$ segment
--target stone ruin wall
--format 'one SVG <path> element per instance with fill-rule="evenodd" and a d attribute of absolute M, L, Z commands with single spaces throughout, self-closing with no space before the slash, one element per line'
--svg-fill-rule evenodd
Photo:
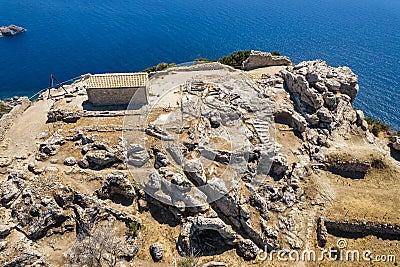
<path fill-rule="evenodd" d="M 399 225 L 383 223 L 371 222 L 356 222 L 340 221 L 336 221 L 326 218 L 320 217 L 318 221 L 318 241 L 320 246 L 322 247 L 326 244 L 327 240 L 328 233 L 341 233 L 345 235 L 372 235 L 389 239 L 396 240 L 400 240 L 400 227 Z"/>
<path fill-rule="evenodd" d="M 288 66 L 292 64 L 292 63 L 288 57 L 284 56 L 274 56 L 270 53 L 255 51 L 251 51 L 249 58 L 245 60 L 242 64 L 242 69 L 245 70 L 250 70 L 258 68 L 273 66 Z"/>

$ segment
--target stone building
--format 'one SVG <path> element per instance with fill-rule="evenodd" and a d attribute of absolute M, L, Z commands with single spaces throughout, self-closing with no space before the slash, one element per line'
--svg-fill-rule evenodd
<path fill-rule="evenodd" d="M 91 104 L 95 106 L 126 105 L 129 104 L 140 106 L 148 104 L 148 90 L 147 85 L 148 77 L 148 73 L 109 73 L 105 74 L 96 74 L 90 76 L 87 82 L 87 89 L 88 99 Z"/>

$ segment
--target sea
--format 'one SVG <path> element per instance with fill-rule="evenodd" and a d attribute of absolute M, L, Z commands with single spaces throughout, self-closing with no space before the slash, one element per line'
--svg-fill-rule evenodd
<path fill-rule="evenodd" d="M 88 73 L 125 72 L 140 71 L 159 62 L 178 63 L 187 62 L 200 57 L 215 59 L 236 50 L 246 50 L 277 51 L 288 56 L 296 63 L 306 60 L 321 59 L 334 66 L 349 66 L 359 77 L 360 91 L 354 105 L 370 117 L 379 118 L 395 127 L 400 127 L 400 0 L 184 0 L 17 0 L 0 0 L 0 25 L 16 24 L 26 28 L 28 32 L 9 38 L 0 38 L 0 98 L 7 98 L 17 95 L 33 96 L 36 92 L 49 86 L 49 75 L 53 73 L 58 80 L 63 81 Z"/>

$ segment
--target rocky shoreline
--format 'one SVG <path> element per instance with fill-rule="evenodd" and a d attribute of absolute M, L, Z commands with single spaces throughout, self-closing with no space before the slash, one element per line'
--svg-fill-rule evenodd
<path fill-rule="evenodd" d="M 0 29 L 0 37 L 4 36 L 5 37 L 13 36 L 15 35 L 26 31 L 26 29 L 20 26 L 17 26 L 13 24 L 12 24 L 8 26 L 1 26 Z"/>

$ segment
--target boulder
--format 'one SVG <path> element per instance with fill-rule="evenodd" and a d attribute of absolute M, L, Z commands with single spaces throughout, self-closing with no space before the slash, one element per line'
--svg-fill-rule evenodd
<path fill-rule="evenodd" d="M 3 36 L 12 36 L 25 31 L 26 30 L 22 27 L 11 24 L 12 25 L 6 26 L 1 26 L 0 29 L 0 37 Z"/>
<path fill-rule="evenodd" d="M 394 136 L 391 138 L 392 144 L 393 149 L 394 149 L 398 151 L 400 151 L 400 137 L 398 136 Z"/>
<path fill-rule="evenodd" d="M 204 172 L 203 167 L 200 161 L 201 160 L 195 159 L 197 160 L 190 160 L 185 162 L 184 167 L 184 172 L 187 177 L 191 181 L 197 186 L 202 186 L 206 184 L 206 178 Z"/>
<path fill-rule="evenodd" d="M 98 136 L 99 135 L 91 135 L 85 136 L 87 135 L 82 135 L 80 139 L 81 139 L 81 144 L 84 145 L 93 143 L 97 140 Z M 79 138 L 79 135 L 76 137 Z"/>
<path fill-rule="evenodd" d="M 89 168 L 92 169 L 97 170 L 107 168 L 113 165 L 114 164 L 122 162 L 123 160 L 115 154 L 116 153 L 100 150 L 98 151 L 92 151 L 88 152 L 85 156 L 86 161 L 89 163 Z"/>
<path fill-rule="evenodd" d="M 0 239 L 3 239 L 7 237 L 11 232 L 11 231 L 13 228 L 11 225 L 7 224 L 0 224 Z"/>
<path fill-rule="evenodd" d="M 149 249 L 150 251 L 150 255 L 151 255 L 153 260 L 156 262 L 160 261 L 163 257 L 164 249 L 162 244 L 157 242 L 157 243 L 152 244 Z"/>
<path fill-rule="evenodd" d="M 286 173 L 288 169 L 288 165 L 287 160 L 285 156 L 281 154 L 277 154 L 279 155 L 274 156 L 272 160 L 272 163 L 271 168 L 269 174 L 273 177 L 277 179 L 279 179 L 283 177 Z"/>
<path fill-rule="evenodd" d="M 136 144 L 131 144 L 127 152 L 127 160 L 128 164 L 138 168 L 142 167 L 145 163 L 149 161 L 149 156 L 145 148 L 140 145 Z"/>
<path fill-rule="evenodd" d="M 78 161 L 78 166 L 82 168 L 83 169 L 85 169 L 89 168 L 89 163 L 85 158 L 83 159 Z"/>
<path fill-rule="evenodd" d="M 82 113 L 80 112 L 70 112 L 63 110 L 55 109 L 51 109 L 47 114 L 47 122 L 50 123 L 60 121 L 62 121 L 66 123 L 75 123 L 82 117 Z"/>
<path fill-rule="evenodd" d="M 145 184 L 146 191 L 147 190 L 149 190 L 153 192 L 159 190 L 161 187 L 161 179 L 162 179 L 158 173 L 156 172 L 150 174 L 148 179 Z"/>
<path fill-rule="evenodd" d="M 173 143 L 168 146 L 166 150 L 171 156 L 173 160 L 174 160 L 176 164 L 181 165 L 183 164 L 184 158 L 181 147 L 180 145 Z"/>
<path fill-rule="evenodd" d="M 65 142 L 64 137 L 60 135 L 56 132 L 56 133 L 46 140 L 46 141 L 41 144 L 40 143 L 39 151 L 49 156 L 52 156 L 56 154 L 58 150 L 59 147 L 65 144 Z"/>
<path fill-rule="evenodd" d="M 20 173 L 14 172 L 11 171 L 7 180 L 3 182 L 0 183 L 0 197 L 1 205 L 4 207 L 9 208 L 15 200 L 19 197 L 26 186 L 25 176 Z"/>
<path fill-rule="evenodd" d="M 149 124 L 147 128 L 145 130 L 146 134 L 150 135 L 163 141 L 174 141 L 174 137 L 167 133 L 157 126 L 153 124 Z"/>
<path fill-rule="evenodd" d="M 69 157 L 64 160 L 64 165 L 69 166 L 74 166 L 77 162 L 75 158 L 73 157 Z"/>
<path fill-rule="evenodd" d="M 160 151 L 159 151 L 155 153 L 155 160 L 154 167 L 155 169 L 159 169 L 163 167 L 166 167 L 169 163 L 169 159 L 168 161 L 167 155 Z"/>
<path fill-rule="evenodd" d="M 126 175 L 122 173 L 115 173 L 107 175 L 102 187 L 98 190 L 96 192 L 99 198 L 104 199 L 110 199 L 114 202 L 127 206 L 132 204 L 135 198 L 136 194 L 134 188 L 128 180 Z"/>
<path fill-rule="evenodd" d="M 243 239 L 238 242 L 237 248 L 236 250 L 239 256 L 243 257 L 244 259 L 248 261 L 253 260 L 258 256 L 261 251 L 251 240 L 247 239 Z"/>

